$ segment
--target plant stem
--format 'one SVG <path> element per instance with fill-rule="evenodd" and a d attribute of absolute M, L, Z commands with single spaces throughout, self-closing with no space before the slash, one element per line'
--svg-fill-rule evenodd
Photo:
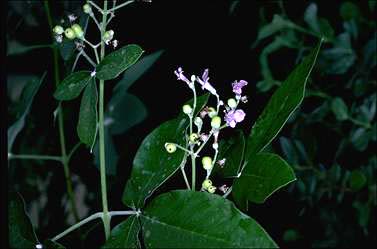
<path fill-rule="evenodd" d="M 77 222 L 79 219 L 76 207 L 75 199 L 74 198 L 72 189 L 72 185 L 70 177 L 70 172 L 69 168 L 68 163 L 65 144 L 64 123 L 64 119 L 62 109 L 63 111 L 61 104 L 59 104 L 58 111 L 58 116 L 59 134 L 61 149 L 61 161 L 63 165 L 66 184 L 67 189 L 68 197 L 70 201 L 72 212 Z M 57 46 L 52 47 L 53 54 L 54 72 L 55 84 L 57 87 L 60 81 L 59 68 L 58 55 Z M 51 31 L 52 31 L 53 27 L 49 3 L 47 0 L 45 0 L 44 3 L 51 35 L 51 37 L 53 42 L 54 38 Z"/>
<path fill-rule="evenodd" d="M 11 154 L 9 152 L 8 157 L 9 160 L 14 159 L 27 159 L 44 160 L 53 160 L 57 161 L 62 162 L 62 160 L 60 156 L 56 156 L 42 155 L 35 155 L 19 154 L 17 155 Z"/>
<path fill-rule="evenodd" d="M 194 145 L 190 145 L 190 151 L 192 171 L 192 186 L 191 188 L 194 192 L 196 188 L 196 156 L 194 153 Z M 192 126 L 193 117 L 196 112 L 197 99 L 195 85 L 193 81 L 193 85 L 192 89 L 194 97 L 193 110 L 191 114 L 190 115 L 190 136 L 192 133 Z"/>
<path fill-rule="evenodd" d="M 130 0 L 130 1 L 125 2 L 115 7 L 108 10 L 104 10 L 105 13 L 108 13 L 114 11 L 127 5 L 133 2 L 134 2 L 134 0 Z"/>
<path fill-rule="evenodd" d="M 104 80 L 100 80 L 99 87 L 99 138 L 100 160 L 100 169 L 101 187 L 102 203 L 103 213 L 102 218 L 104 226 L 106 241 L 110 235 L 110 221 L 111 217 L 108 210 L 107 192 L 106 177 L 105 152 L 105 148 L 104 125 Z M 106 30 L 107 8 L 107 1 L 104 1 L 104 6 L 101 27 L 101 40 Z M 100 50 L 100 59 L 103 60 L 105 53 L 105 45 L 103 41 L 101 41 Z"/>

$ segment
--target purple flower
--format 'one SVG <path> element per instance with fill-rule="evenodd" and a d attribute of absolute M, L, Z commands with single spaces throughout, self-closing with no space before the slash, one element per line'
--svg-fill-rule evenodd
<path fill-rule="evenodd" d="M 231 110 L 225 114 L 225 118 L 224 118 L 227 125 L 233 128 L 237 125 L 235 124 L 241 122 L 244 120 L 245 116 L 246 115 L 242 109 L 239 109 L 235 110 Z"/>
<path fill-rule="evenodd" d="M 239 80 L 241 81 L 234 81 L 232 84 L 233 92 L 237 95 L 241 95 L 242 93 L 242 88 L 248 84 L 248 82 L 243 80 Z"/>
<path fill-rule="evenodd" d="M 202 85 L 202 89 L 204 89 L 208 90 L 211 94 L 216 95 L 217 95 L 216 90 L 208 81 L 209 80 L 208 73 L 208 69 L 205 69 L 203 73 L 202 78 L 196 77 L 197 81 Z"/>
<path fill-rule="evenodd" d="M 180 66 L 178 69 L 174 71 L 175 75 L 177 76 L 177 80 L 181 80 L 187 83 L 188 84 L 190 84 L 190 82 L 187 78 L 183 73 L 184 72 Z"/>

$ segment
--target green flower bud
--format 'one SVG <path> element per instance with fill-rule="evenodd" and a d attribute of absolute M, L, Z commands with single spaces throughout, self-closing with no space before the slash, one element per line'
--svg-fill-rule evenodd
<path fill-rule="evenodd" d="M 202 188 L 206 190 L 211 186 L 212 186 L 212 181 L 208 179 L 207 179 L 205 180 L 204 180 L 202 184 Z"/>
<path fill-rule="evenodd" d="M 105 41 L 109 41 L 113 39 L 114 33 L 114 31 L 112 30 L 108 30 L 110 31 L 106 31 L 104 34 L 103 38 Z"/>
<path fill-rule="evenodd" d="M 215 193 L 216 189 L 216 187 L 214 186 L 209 186 L 207 190 L 208 192 L 212 194 Z"/>
<path fill-rule="evenodd" d="M 71 28 L 74 32 L 76 37 L 80 39 L 82 39 L 84 37 L 84 33 L 80 25 L 78 24 L 73 24 L 71 27 Z"/>
<path fill-rule="evenodd" d="M 60 35 L 64 33 L 64 30 L 62 26 L 58 25 L 57 25 L 53 28 L 53 32 L 56 34 Z"/>
<path fill-rule="evenodd" d="M 204 169 L 209 170 L 212 168 L 212 158 L 210 157 L 206 156 L 202 158 L 202 164 Z"/>
<path fill-rule="evenodd" d="M 231 98 L 227 100 L 227 103 L 229 107 L 233 109 L 234 108 L 237 106 L 237 103 L 235 99 Z"/>
<path fill-rule="evenodd" d="M 192 109 L 191 106 L 186 104 L 186 105 L 183 106 L 182 109 L 184 113 L 188 115 L 192 113 Z"/>
<path fill-rule="evenodd" d="M 208 116 L 211 118 L 217 115 L 217 114 L 216 110 L 212 107 L 208 107 Z"/>
<path fill-rule="evenodd" d="M 201 127 L 203 123 L 202 119 L 200 117 L 196 117 L 194 120 L 194 123 L 196 126 L 200 126 Z"/>
<path fill-rule="evenodd" d="M 192 133 L 189 138 L 190 142 L 192 143 L 196 143 L 197 142 L 199 138 L 198 134 L 194 133 Z"/>
<path fill-rule="evenodd" d="M 219 129 L 221 125 L 221 118 L 218 116 L 214 116 L 211 121 L 211 127 L 215 129 Z"/>
<path fill-rule="evenodd" d="M 75 32 L 70 28 L 67 28 L 64 32 L 65 36 L 69 39 L 71 40 L 75 38 L 76 38 Z"/>
<path fill-rule="evenodd" d="M 89 4 L 85 4 L 84 6 L 83 4 L 83 12 L 87 14 L 90 14 L 92 11 L 91 6 Z"/>
<path fill-rule="evenodd" d="M 177 148 L 175 144 L 170 143 L 166 143 L 165 145 L 165 149 L 166 149 L 168 153 L 173 153 L 175 152 Z"/>

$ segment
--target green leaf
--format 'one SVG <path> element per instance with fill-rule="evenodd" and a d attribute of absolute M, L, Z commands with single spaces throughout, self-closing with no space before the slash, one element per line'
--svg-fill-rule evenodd
<path fill-rule="evenodd" d="M 19 116 L 18 120 L 9 127 L 7 132 L 8 140 L 8 153 L 10 153 L 14 142 L 16 138 L 19 133 L 23 128 L 25 123 L 25 118 L 28 113 L 29 113 L 34 97 L 36 94 L 38 90 L 46 75 L 46 71 L 40 79 L 36 78 L 34 78 L 27 83 L 23 90 L 21 98 L 21 105 L 19 113 Z"/>
<path fill-rule="evenodd" d="M 79 118 L 77 126 L 77 132 L 81 142 L 89 146 L 93 146 L 94 142 L 97 131 L 97 101 L 98 97 L 97 94 L 97 90 L 95 80 L 94 80 L 89 84 L 88 84 L 83 94 L 80 107 Z"/>
<path fill-rule="evenodd" d="M 163 194 L 154 199 L 146 209 L 141 216 L 143 236 L 146 248 L 277 248 L 276 244 L 260 225 L 256 221 L 244 214 L 236 208 L 232 202 L 218 195 L 202 192 L 198 192 L 183 190 L 178 190 Z"/>
<path fill-rule="evenodd" d="M 287 20 L 280 16 L 276 14 L 273 17 L 273 18 L 272 22 L 260 28 L 260 29 L 258 33 L 257 41 L 259 41 L 272 35 L 279 31 L 284 29 L 287 28 L 291 28 L 295 26 L 291 21 Z"/>
<path fill-rule="evenodd" d="M 39 243 L 34 231 L 32 224 L 26 212 L 25 213 L 25 208 L 24 201 L 20 194 L 12 192 L 9 196 L 8 207 L 9 221 L 8 219 L 9 244 L 11 248 L 35 248 L 35 245 Z"/>
<path fill-rule="evenodd" d="M 140 248 L 140 243 L 138 238 L 138 234 L 140 229 L 139 221 L 135 215 L 128 217 L 125 221 L 122 222 L 112 229 L 110 237 L 102 247 L 104 249 L 109 248 L 107 249 L 114 248 Z"/>
<path fill-rule="evenodd" d="M 139 98 L 134 95 L 124 92 L 121 99 L 114 100 L 116 99 L 112 98 L 108 104 L 109 108 L 105 116 L 106 121 L 106 125 L 109 129 L 112 134 L 121 134 L 142 121 L 146 118 L 147 114 L 146 108 Z"/>
<path fill-rule="evenodd" d="M 58 100 L 71 100 L 79 96 L 81 92 L 86 86 L 90 81 L 92 78 L 89 71 L 79 71 L 71 74 L 67 77 L 58 85 L 56 90 L 54 93 L 54 97 Z"/>
<path fill-rule="evenodd" d="M 43 243 L 43 248 L 46 249 L 65 249 L 65 247 L 59 243 L 56 242 L 49 239 L 47 241 L 46 239 Z"/>
<path fill-rule="evenodd" d="M 135 63 L 140 57 L 144 51 L 141 48 L 141 47 L 135 44 L 131 44 L 123 47 L 118 50 L 113 52 L 105 57 L 96 68 L 96 77 L 101 80 L 108 80 L 113 79 L 117 77 L 125 70 Z"/>
<path fill-rule="evenodd" d="M 178 170 L 183 160 L 184 156 L 183 150 L 178 150 L 170 155 L 166 150 L 164 145 L 168 142 L 180 144 L 181 146 L 185 147 L 185 130 L 187 126 L 185 120 L 179 119 L 174 119 L 164 123 L 150 133 L 143 141 L 137 152 L 133 162 L 133 166 L 130 178 L 127 183 L 124 191 L 122 200 L 125 205 L 134 208 L 139 208 L 143 207 L 145 199 L 149 197 L 152 193 Z"/>
<path fill-rule="evenodd" d="M 305 21 L 312 30 L 318 33 L 320 32 L 320 28 L 319 26 L 317 14 L 318 8 L 316 3 L 311 3 L 306 9 L 304 13 L 304 19 Z"/>
<path fill-rule="evenodd" d="M 362 127 L 361 127 L 351 132 L 350 139 L 354 147 L 359 151 L 364 151 L 368 146 L 369 140 L 372 138 L 373 134 L 368 130 Z"/>
<path fill-rule="evenodd" d="M 251 160 L 246 164 L 241 176 L 234 181 L 232 193 L 235 200 L 243 209 L 247 209 L 247 200 L 257 203 L 263 203 L 268 197 L 281 188 L 296 180 L 295 174 L 291 168 L 282 158 L 275 154 L 267 153 L 260 153 L 251 158 Z"/>
<path fill-rule="evenodd" d="M 352 170 L 349 180 L 349 187 L 354 191 L 358 191 L 362 189 L 366 184 L 367 183 L 367 179 L 363 172 L 360 170 L 354 170 L 353 172 Z"/>
<path fill-rule="evenodd" d="M 201 110 L 205 107 L 208 101 L 210 95 L 211 94 L 207 93 L 197 97 L 196 109 L 194 111 L 194 117 L 198 115 Z M 178 118 L 181 119 L 185 119 L 188 121 L 189 119 L 187 115 L 182 112 L 182 108 L 178 108 L 180 109 L 180 112 Z M 182 106 L 187 104 L 193 107 L 193 105 L 194 99 L 192 98 L 184 103 Z"/>
<path fill-rule="evenodd" d="M 351 19 L 358 18 L 360 15 L 360 10 L 358 6 L 351 2 L 347 1 L 348 2 L 343 2 L 340 8 L 340 16 L 346 21 Z"/>
<path fill-rule="evenodd" d="M 220 160 L 224 158 L 226 159 L 225 164 L 222 166 L 216 165 L 214 168 L 214 172 L 218 173 L 224 177 L 236 177 L 240 171 L 241 163 L 244 155 L 245 143 L 245 139 L 242 130 L 238 130 L 237 135 L 227 140 L 221 139 L 219 146 L 219 152 L 218 159 Z"/>
<path fill-rule="evenodd" d="M 344 101 L 340 98 L 339 97 L 335 97 L 332 101 L 331 106 L 331 108 L 333 112 L 336 117 L 337 120 L 342 121 L 348 119 L 348 108 Z"/>
<path fill-rule="evenodd" d="M 305 86 L 310 73 L 315 63 L 322 41 L 320 41 L 316 47 L 294 70 L 276 91 L 270 99 L 267 105 L 253 126 L 247 141 L 246 160 L 266 147 L 277 135 L 291 115 L 301 103 L 304 97 Z"/>
<path fill-rule="evenodd" d="M 285 137 L 280 137 L 279 140 L 281 148 L 287 160 L 290 164 L 297 164 L 298 162 L 298 157 L 296 149 L 294 145 L 290 140 Z"/>
<path fill-rule="evenodd" d="M 117 165 L 119 156 L 114 143 L 113 138 L 107 126 L 105 125 L 104 131 L 105 141 L 105 156 L 106 174 L 111 175 L 116 175 L 117 171 Z M 100 170 L 100 166 L 99 147 L 99 139 L 97 135 L 96 143 L 93 149 L 94 158 L 94 162 L 97 169 Z"/>

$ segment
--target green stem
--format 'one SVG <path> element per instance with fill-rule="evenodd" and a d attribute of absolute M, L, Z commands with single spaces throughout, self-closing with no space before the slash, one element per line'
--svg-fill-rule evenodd
<path fill-rule="evenodd" d="M 105 13 L 109 13 L 125 6 L 133 2 L 134 2 L 134 0 L 130 0 L 130 1 L 125 2 L 115 7 L 108 10 L 104 10 Z"/>
<path fill-rule="evenodd" d="M 76 221 L 80 220 L 79 219 L 76 207 L 75 199 L 74 198 L 72 189 L 72 185 L 70 177 L 70 172 L 67 158 L 65 142 L 64 125 L 64 120 L 61 103 L 59 104 L 58 113 L 59 130 L 59 134 L 61 149 L 62 156 L 61 157 L 61 161 L 63 165 L 66 184 L 68 196 L 70 203 L 72 211 Z M 58 86 L 60 79 L 59 71 L 58 52 L 56 46 L 53 46 L 52 49 L 53 53 L 54 73 L 55 85 Z M 45 0 L 44 5 L 46 12 L 52 40 L 53 42 L 54 38 L 52 32 L 53 27 L 49 3 L 47 0 Z"/>
<path fill-rule="evenodd" d="M 194 145 L 190 145 L 190 149 L 192 172 L 192 186 L 191 188 L 194 192 L 196 188 L 196 156 L 194 153 Z M 196 112 L 197 99 L 195 85 L 193 81 L 192 84 L 193 85 L 192 89 L 194 97 L 193 110 L 191 114 L 190 115 L 190 136 L 192 133 L 192 129 L 193 123 L 192 125 L 193 117 Z"/>
<path fill-rule="evenodd" d="M 109 215 L 108 206 L 107 194 L 106 175 L 105 154 L 104 119 L 104 80 L 100 80 L 99 85 L 99 138 L 100 160 L 100 168 L 101 188 L 102 202 L 103 214 L 102 218 L 104 226 L 106 240 L 110 237 L 110 222 L 111 216 Z M 104 1 L 104 6 L 101 27 L 101 39 L 106 31 L 107 9 L 107 1 Z M 105 45 L 103 41 L 101 41 L 100 50 L 100 59 L 103 59 L 105 55 Z"/>
<path fill-rule="evenodd" d="M 60 156 L 56 156 L 42 155 L 33 155 L 21 154 L 15 155 L 10 153 L 9 152 L 8 157 L 9 160 L 14 159 L 27 159 L 44 160 L 53 160 L 61 162 L 62 160 Z"/>

